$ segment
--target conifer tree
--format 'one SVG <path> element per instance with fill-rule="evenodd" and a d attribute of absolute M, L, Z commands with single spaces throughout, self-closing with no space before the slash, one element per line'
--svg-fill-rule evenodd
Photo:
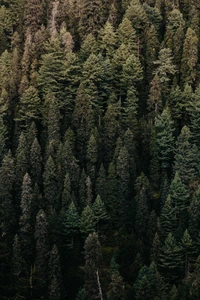
<path fill-rule="evenodd" d="M 88 34 L 91 33 L 95 36 L 97 36 L 97 33 L 104 23 L 104 19 L 103 4 L 100 0 L 97 0 L 93 1 L 92 6 L 90 1 L 86 0 L 81 0 L 80 4 L 81 16 L 80 14 L 79 25 L 79 33 L 82 39 Z"/>
<path fill-rule="evenodd" d="M 195 192 L 188 208 L 188 214 L 189 218 L 188 223 L 188 227 L 189 233 L 194 240 L 196 240 L 199 233 L 200 219 L 200 209 L 199 211 L 200 203 L 200 190 L 199 186 L 198 186 Z"/>
<path fill-rule="evenodd" d="M 41 185 L 42 164 L 41 148 L 39 143 L 37 139 L 38 138 L 35 138 L 31 146 L 30 155 L 30 172 L 31 178 L 33 182 L 39 184 L 37 185 Z"/>
<path fill-rule="evenodd" d="M 80 219 L 75 205 L 72 201 L 69 207 L 65 213 L 63 219 L 63 232 L 67 239 L 67 247 L 73 249 L 74 249 L 75 245 L 75 238 L 76 238 L 79 231 L 79 219 Z"/>
<path fill-rule="evenodd" d="M 18 146 L 16 152 L 16 162 L 15 166 L 16 178 L 16 185 L 18 196 L 19 197 L 21 192 L 21 188 L 24 175 L 25 175 L 28 170 L 28 152 L 26 138 L 23 131 L 20 135 L 19 137 Z"/>
<path fill-rule="evenodd" d="M 85 284 L 86 298 L 91 300 L 98 299 L 102 299 L 103 295 L 102 296 L 100 271 L 101 259 L 101 246 L 98 239 L 98 235 L 95 232 L 90 234 L 89 235 L 86 240 L 84 245 L 85 253 Z"/>
<path fill-rule="evenodd" d="M 124 300 L 126 299 L 125 292 L 125 288 L 123 280 L 118 271 L 117 270 L 112 274 L 111 279 L 112 280 L 111 283 L 109 285 L 109 291 L 107 293 L 107 299 L 110 300 Z"/>
<path fill-rule="evenodd" d="M 137 41 L 136 32 L 134 28 L 132 26 L 131 22 L 128 18 L 124 17 L 118 28 L 117 33 L 117 37 L 119 45 L 123 44 L 128 48 L 129 52 L 134 54 L 137 55 Z"/>
<path fill-rule="evenodd" d="M 17 295 L 21 297 L 26 297 L 30 296 L 29 292 L 29 288 L 28 275 L 26 264 L 24 260 L 21 252 L 21 248 L 19 238 L 17 234 L 16 234 L 14 238 L 13 246 L 13 250 L 11 264 L 11 271 L 15 289 L 16 296 Z"/>
<path fill-rule="evenodd" d="M 186 225 L 186 220 L 188 219 L 187 215 L 187 211 L 189 203 L 189 196 L 187 192 L 186 188 L 183 183 L 182 183 L 180 178 L 178 172 L 176 172 L 174 178 L 171 183 L 169 191 L 169 194 L 171 198 L 171 200 L 175 209 L 176 216 L 181 223 L 184 229 L 187 224 Z"/>
<path fill-rule="evenodd" d="M 48 294 L 49 295 L 48 298 L 50 300 L 57 300 L 61 299 L 62 294 L 61 287 L 61 276 L 60 257 L 56 246 L 55 244 L 49 254 L 49 278 L 48 283 L 49 281 Z"/>
<path fill-rule="evenodd" d="M 92 181 L 93 183 L 96 177 L 96 166 L 98 158 L 98 146 L 97 141 L 94 135 L 92 133 L 91 135 L 88 144 L 86 157 L 87 159 L 87 172 L 90 177 Z"/>
<path fill-rule="evenodd" d="M 18 118 L 15 119 L 23 122 L 25 121 L 26 122 L 25 125 L 29 125 L 26 123 L 30 123 L 32 121 L 37 120 L 40 116 L 40 109 L 41 103 L 40 99 L 38 95 L 38 92 L 36 88 L 32 86 L 29 86 L 27 90 L 25 90 L 20 99 L 18 115 Z"/>
<path fill-rule="evenodd" d="M 187 228 L 184 233 L 183 238 L 181 240 L 181 247 L 183 252 L 184 258 L 184 267 L 185 277 L 188 278 L 190 274 L 190 269 L 192 264 L 194 260 L 195 249 L 194 244 L 190 235 L 188 232 Z"/>
<path fill-rule="evenodd" d="M 160 259 L 160 263 L 159 261 L 161 273 L 165 274 L 165 278 L 169 281 L 171 282 L 175 282 L 179 277 L 180 279 L 180 272 L 182 265 L 181 249 L 180 248 L 177 244 L 175 239 L 172 234 L 173 233 L 169 233 L 162 248 L 161 247 Z"/>
<path fill-rule="evenodd" d="M 83 235 L 86 236 L 91 233 L 94 232 L 95 228 L 95 223 L 96 223 L 94 214 L 92 210 L 88 204 L 83 210 L 80 217 L 80 230 Z"/>
<path fill-rule="evenodd" d="M 97 179 L 96 178 L 95 190 L 96 194 L 100 196 L 103 202 L 105 203 L 107 197 L 106 184 L 106 172 L 103 164 L 101 164 L 99 169 Z"/>
<path fill-rule="evenodd" d="M 46 291 L 48 275 L 48 271 L 49 249 L 49 244 L 48 225 L 47 218 L 45 212 L 41 209 L 36 216 L 35 235 L 34 235 L 36 243 L 36 257 L 35 264 L 34 283 L 35 293 L 37 296 L 41 296 L 45 295 Z"/>
<path fill-rule="evenodd" d="M 46 163 L 43 175 L 44 193 L 46 205 L 46 209 L 47 209 L 49 213 L 51 210 L 52 209 L 57 211 L 59 207 L 58 201 L 59 197 L 57 187 L 56 168 L 53 160 L 51 156 L 50 155 Z"/>
<path fill-rule="evenodd" d="M 159 158 L 161 162 L 162 169 L 168 169 L 172 160 L 174 147 L 174 141 L 173 130 L 174 132 L 173 126 L 173 122 L 170 118 L 169 111 L 165 110 L 164 110 L 160 117 L 159 115 L 156 120 L 156 132 L 157 130 L 156 140 L 158 147 Z"/>
<path fill-rule="evenodd" d="M 1 227 L 2 235 L 7 237 L 6 238 L 11 241 L 15 232 L 15 224 L 16 212 L 13 199 L 13 195 L 15 179 L 15 174 L 14 161 L 10 150 L 7 155 L 4 156 L 0 169 L 0 206 L 1 208 L 0 213 Z"/>
<path fill-rule="evenodd" d="M 116 34 L 112 25 L 109 21 L 107 21 L 104 26 L 100 33 L 100 46 L 103 55 L 110 59 L 113 57 L 114 52 L 116 48 L 116 42 L 117 42 L 116 38 Z"/>
<path fill-rule="evenodd" d="M 198 48 L 198 38 L 196 35 L 195 31 L 193 30 L 189 27 L 187 30 L 183 47 L 183 51 L 181 63 L 181 71 L 180 69 L 181 77 L 181 82 L 184 87 L 184 83 L 194 84 L 196 80 L 197 64 L 198 56 L 197 58 Z"/>
<path fill-rule="evenodd" d="M 167 237 L 169 233 L 176 233 L 176 224 L 177 226 L 176 214 L 175 209 L 172 204 L 171 198 L 172 197 L 168 196 L 161 211 L 160 220 L 160 226 L 162 237 L 165 238 Z"/>
<path fill-rule="evenodd" d="M 196 145 L 194 144 L 192 145 L 190 141 L 191 139 L 191 133 L 188 127 L 185 125 L 182 129 L 180 134 L 177 139 L 176 145 L 175 160 L 174 167 L 174 171 L 178 171 L 180 177 L 183 183 L 187 184 L 191 182 L 193 182 L 198 178 L 199 174 L 199 168 L 198 149 Z"/>
<path fill-rule="evenodd" d="M 97 225 L 97 231 L 101 230 L 100 229 L 100 225 L 102 222 L 106 222 L 109 218 L 108 214 L 107 214 L 105 206 L 99 195 L 98 194 L 93 204 L 92 208 L 94 215 L 95 221 Z"/>
<path fill-rule="evenodd" d="M 31 181 L 30 177 L 28 173 L 26 173 L 23 179 L 20 208 L 21 206 L 21 214 L 19 222 L 20 229 L 19 230 L 19 235 L 23 257 L 27 265 L 29 265 L 32 260 L 33 254 L 33 233 L 32 214 L 32 210 L 33 192 L 31 186 Z"/>
<path fill-rule="evenodd" d="M 127 219 L 128 212 L 130 208 L 129 198 L 128 200 L 129 194 L 130 172 L 129 171 L 129 155 L 127 150 L 126 147 L 122 147 L 119 152 L 119 154 L 117 158 L 117 164 L 116 168 L 118 179 L 118 187 L 119 187 L 118 191 L 120 203 L 120 208 L 121 222 L 125 222 Z"/>

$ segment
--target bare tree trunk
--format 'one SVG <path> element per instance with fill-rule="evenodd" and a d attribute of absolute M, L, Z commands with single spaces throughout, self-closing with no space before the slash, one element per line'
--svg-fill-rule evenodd
<path fill-rule="evenodd" d="M 97 276 L 97 280 L 99 291 L 99 295 L 101 300 L 103 300 L 103 296 L 100 282 L 98 270 L 98 268 L 96 272 Z"/>

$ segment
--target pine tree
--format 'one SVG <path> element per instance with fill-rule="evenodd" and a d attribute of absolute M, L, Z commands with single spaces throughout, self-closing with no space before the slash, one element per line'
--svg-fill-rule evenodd
<path fill-rule="evenodd" d="M 15 293 L 19 296 L 17 297 L 26 297 L 30 296 L 29 292 L 29 288 L 28 275 L 26 264 L 23 258 L 21 251 L 20 243 L 18 235 L 15 235 L 13 245 L 13 250 L 11 264 L 11 271 L 14 285 L 15 289 Z"/>
<path fill-rule="evenodd" d="M 37 139 L 38 138 L 34 138 L 34 140 L 31 146 L 30 155 L 30 172 L 31 178 L 33 182 L 34 183 L 38 183 L 36 184 L 41 185 L 42 164 L 41 148 L 39 143 Z"/>
<path fill-rule="evenodd" d="M 112 280 L 111 283 L 109 285 L 109 291 L 107 293 L 107 299 L 110 300 L 124 300 L 126 299 L 125 292 L 125 286 L 122 278 L 117 270 L 112 274 L 111 279 Z"/>
<path fill-rule="evenodd" d="M 7 155 L 5 155 L 2 161 L 2 164 L 0 168 L 0 208 L 1 206 L 0 212 L 0 216 L 1 226 L 2 236 L 3 236 L 7 237 L 5 238 L 11 241 L 15 232 L 15 224 L 16 212 L 13 199 L 13 195 L 15 179 L 15 174 L 14 161 L 10 150 Z"/>
<path fill-rule="evenodd" d="M 1 162 L 5 154 L 6 150 L 6 142 L 8 138 L 7 136 L 8 134 L 7 127 L 6 129 L 5 123 L 2 116 L 1 118 L 0 116 L 0 160 Z"/>
<path fill-rule="evenodd" d="M 138 84 L 142 81 L 143 77 L 143 72 L 139 59 L 133 54 L 131 54 L 127 59 L 124 65 L 123 66 L 121 83 L 122 87 L 124 87 L 126 91 L 129 88 L 134 87 L 136 88 Z"/>
<path fill-rule="evenodd" d="M 179 246 L 177 244 L 175 239 L 172 234 L 173 233 L 169 233 L 162 248 L 161 249 L 160 258 L 160 262 L 159 262 L 161 273 L 165 274 L 165 278 L 170 282 L 174 282 L 178 279 L 180 279 L 180 272 L 182 265 L 182 261 L 181 250 Z"/>
<path fill-rule="evenodd" d="M 174 171 L 177 171 L 183 183 L 186 184 L 193 182 L 198 179 L 199 173 L 199 162 L 198 149 L 196 145 L 190 143 L 191 137 L 191 133 L 188 127 L 184 126 L 182 129 L 180 134 L 177 139 L 176 146 L 175 156 Z"/>
<path fill-rule="evenodd" d="M 116 42 L 117 42 L 116 38 L 116 34 L 112 25 L 109 21 L 107 21 L 104 26 L 100 33 L 100 46 L 103 55 L 110 59 L 112 58 L 116 47 Z"/>
<path fill-rule="evenodd" d="M 129 162 L 129 155 L 127 150 L 126 147 L 122 147 L 119 152 L 119 154 L 117 158 L 117 164 L 116 168 L 118 179 L 118 191 L 120 203 L 120 208 L 121 221 L 125 223 L 128 218 L 128 213 L 130 208 L 129 197 L 129 185 L 130 181 Z"/>
<path fill-rule="evenodd" d="M 169 233 L 173 232 L 174 233 L 176 232 L 176 228 L 177 222 L 176 217 L 176 213 L 175 209 L 172 204 L 171 198 L 172 197 L 168 196 L 161 211 L 160 220 L 160 225 L 162 237 L 165 238 L 167 237 Z"/>
<path fill-rule="evenodd" d="M 79 216 L 76 207 L 72 201 L 69 207 L 65 213 L 63 219 L 63 232 L 67 239 L 67 247 L 70 248 L 74 249 L 75 245 L 75 239 L 79 231 Z"/>
<path fill-rule="evenodd" d="M 28 170 L 28 150 L 30 149 L 27 149 L 26 136 L 25 138 L 24 132 L 21 132 L 19 139 L 18 146 L 16 152 L 16 164 L 15 166 L 16 178 L 17 192 L 20 193 L 23 179 L 24 176 Z M 19 197 L 19 194 L 18 195 Z"/>
<path fill-rule="evenodd" d="M 106 210 L 105 206 L 99 195 L 98 194 L 93 204 L 92 208 L 94 215 L 95 221 L 97 225 L 97 231 L 101 230 L 100 229 L 100 225 L 102 222 L 106 222 L 109 218 L 107 213 Z"/>
<path fill-rule="evenodd" d="M 84 245 L 85 253 L 85 283 L 86 299 L 94 300 L 95 299 L 102 299 L 102 293 L 100 280 L 102 279 L 99 276 L 100 272 L 101 256 L 101 246 L 98 239 L 98 235 L 95 233 L 91 233 L 87 238 Z"/>
<path fill-rule="evenodd" d="M 184 257 L 184 264 L 185 278 L 188 278 L 190 276 L 190 272 L 191 264 L 193 263 L 194 259 L 195 249 L 193 241 L 190 235 L 189 234 L 187 228 L 184 233 L 183 238 L 181 240 L 181 246 Z"/>
<path fill-rule="evenodd" d="M 33 233 L 32 214 L 32 210 L 33 192 L 31 186 L 31 181 L 30 177 L 28 173 L 26 173 L 23 179 L 22 190 L 20 207 L 21 209 L 21 214 L 19 222 L 20 229 L 19 230 L 19 235 L 23 257 L 27 265 L 29 265 L 32 260 L 33 254 Z"/>
<path fill-rule="evenodd" d="M 97 0 L 93 1 L 92 6 L 90 1 L 86 0 L 82 0 L 80 3 L 80 8 L 81 12 L 79 22 L 79 33 L 82 39 L 88 34 L 91 33 L 95 36 L 97 36 L 97 33 L 102 26 L 104 22 L 103 3 L 99 0 Z"/>
<path fill-rule="evenodd" d="M 71 201 L 71 183 L 69 173 L 68 173 L 65 175 L 64 182 L 62 197 L 62 209 L 64 212 L 69 208 Z"/>
<path fill-rule="evenodd" d="M 183 228 L 186 228 L 186 220 L 188 219 L 187 214 L 188 207 L 189 203 L 189 196 L 187 192 L 186 188 L 183 183 L 182 183 L 180 178 L 178 172 L 176 172 L 174 178 L 171 183 L 169 191 L 169 194 L 171 198 L 171 200 L 175 209 L 176 216 L 181 224 Z"/>
<path fill-rule="evenodd" d="M 188 227 L 189 233 L 194 240 L 196 240 L 198 236 L 199 232 L 200 220 L 200 190 L 199 186 L 198 186 L 195 192 L 188 208 L 188 214 L 189 218 L 188 223 Z"/>
<path fill-rule="evenodd" d="M 31 0 L 26 3 L 24 11 L 24 21 L 25 29 L 29 28 L 30 30 L 34 32 L 38 29 L 42 22 L 42 6 L 40 0 Z"/>
<path fill-rule="evenodd" d="M 96 177 L 96 166 L 98 158 L 98 144 L 95 136 L 93 135 L 95 134 L 91 134 L 88 144 L 86 157 L 87 161 L 87 172 L 91 179 L 93 183 Z"/>
<path fill-rule="evenodd" d="M 89 205 L 87 205 L 83 210 L 80 217 L 80 230 L 83 235 L 86 236 L 91 233 L 94 232 L 95 228 L 95 217 L 93 212 Z"/>
<path fill-rule="evenodd" d="M 115 147 L 117 138 L 118 137 L 119 123 L 117 119 L 117 117 L 119 113 L 117 109 L 116 105 L 110 104 L 107 109 L 103 120 L 104 122 L 104 127 L 103 144 L 103 148 L 104 160 L 106 164 L 110 163 L 111 159 L 113 158 L 114 152 Z"/>
<path fill-rule="evenodd" d="M 46 163 L 45 168 L 43 175 L 44 194 L 45 198 L 46 205 L 46 209 L 47 209 L 49 213 L 51 210 L 52 209 L 57 211 L 59 207 L 58 201 L 59 197 L 57 189 L 57 184 L 56 169 L 55 164 L 51 156 L 50 155 Z"/>
<path fill-rule="evenodd" d="M 48 271 L 49 249 L 49 242 L 48 225 L 47 218 L 45 212 L 42 210 L 40 210 L 37 215 L 36 218 L 35 232 L 36 250 L 35 271 L 33 280 L 34 286 L 35 294 L 40 297 L 46 294 L 47 290 L 46 289 L 47 285 Z"/>
<path fill-rule="evenodd" d="M 28 123 L 32 123 L 30 122 L 36 120 L 41 117 L 40 116 L 41 103 L 40 99 L 38 95 L 38 92 L 36 88 L 32 86 L 29 86 L 24 92 L 21 96 L 19 104 L 18 115 L 19 116 L 15 119 L 22 122 L 25 122 L 25 125 L 28 125 Z"/>
<path fill-rule="evenodd" d="M 108 169 L 107 182 L 106 186 L 107 196 L 105 204 L 106 204 L 107 211 L 109 215 L 111 218 L 112 222 L 114 222 L 115 226 L 118 225 L 119 216 L 119 212 L 120 202 L 118 192 L 118 184 L 116 172 L 116 168 L 114 162 L 112 161 L 109 165 Z"/>
<path fill-rule="evenodd" d="M 61 288 L 61 274 L 60 257 L 56 246 L 55 244 L 49 254 L 49 277 L 48 283 L 49 281 L 48 294 L 49 295 L 48 298 L 50 300 L 60 300 L 61 298 L 62 293 Z"/>
<path fill-rule="evenodd" d="M 123 44 L 127 47 L 129 52 L 134 54 L 137 55 L 137 41 L 136 32 L 132 25 L 130 20 L 128 18 L 124 17 L 118 28 L 117 33 L 117 37 L 119 45 Z"/>
<path fill-rule="evenodd" d="M 100 196 L 103 202 L 105 203 L 107 197 L 106 184 L 106 172 L 103 164 L 101 164 L 99 169 L 97 179 L 96 178 L 95 190 L 96 194 Z"/>
<path fill-rule="evenodd" d="M 180 73 L 181 75 L 181 82 L 184 87 L 184 83 L 194 84 L 196 80 L 197 65 L 198 55 L 197 56 L 198 50 L 198 38 L 196 35 L 195 31 L 193 30 L 189 27 L 187 30 L 183 47 L 183 52 L 182 56 Z"/>
<path fill-rule="evenodd" d="M 174 141 L 173 130 L 174 132 L 173 125 L 173 121 L 171 121 L 169 113 L 167 110 L 164 110 L 160 117 L 159 115 L 156 120 L 156 129 L 157 133 L 156 136 L 156 140 L 158 147 L 159 158 L 161 162 L 162 169 L 168 169 L 170 166 L 172 160 L 174 147 Z"/>

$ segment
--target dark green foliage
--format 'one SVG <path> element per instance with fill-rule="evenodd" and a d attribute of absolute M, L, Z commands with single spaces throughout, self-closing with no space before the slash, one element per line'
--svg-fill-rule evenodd
<path fill-rule="evenodd" d="M 179 278 L 180 280 L 181 274 L 180 272 L 183 264 L 182 259 L 181 252 L 181 248 L 178 246 L 176 241 L 172 234 L 173 233 L 169 233 L 162 248 L 161 247 L 160 260 L 159 262 L 161 273 L 165 274 L 165 278 L 172 283 L 175 279 L 175 281 Z"/>
<path fill-rule="evenodd" d="M 101 262 L 101 246 L 98 239 L 98 235 L 95 233 L 91 233 L 87 238 L 84 245 L 85 253 L 85 266 L 84 270 L 85 272 L 85 283 L 86 299 L 94 300 L 95 299 L 101 299 L 100 296 L 101 287 L 100 282 L 101 279 L 99 273 Z"/>
<path fill-rule="evenodd" d="M 65 213 L 63 217 L 63 232 L 67 239 L 67 245 L 68 247 L 73 249 L 74 247 L 74 239 L 77 235 L 79 231 L 79 216 L 76 207 L 72 201 L 68 209 Z"/>
<path fill-rule="evenodd" d="M 109 1 L 91 0 L 0 0 L 0 299 L 67 299 L 72 300 L 113 299 L 184 300 L 195 300 L 200 298 L 199 246 L 200 242 L 200 54 L 200 3 L 194 0 L 115 0 Z M 99 234 L 100 246 L 95 230 Z"/>
<path fill-rule="evenodd" d="M 123 280 L 118 271 L 117 270 L 112 274 L 111 279 L 112 280 L 109 286 L 109 291 L 107 293 L 107 299 L 110 300 L 122 300 L 126 299 L 125 292 L 125 288 Z"/>
<path fill-rule="evenodd" d="M 83 210 L 81 214 L 80 221 L 80 230 L 83 235 L 86 236 L 90 233 L 94 232 L 95 228 L 96 220 L 95 222 L 95 217 L 93 212 L 89 205 L 87 205 Z"/>
<path fill-rule="evenodd" d="M 57 300 L 61 299 L 61 276 L 60 259 L 57 247 L 54 245 L 49 255 L 49 294 L 48 299 L 53 300 Z"/>

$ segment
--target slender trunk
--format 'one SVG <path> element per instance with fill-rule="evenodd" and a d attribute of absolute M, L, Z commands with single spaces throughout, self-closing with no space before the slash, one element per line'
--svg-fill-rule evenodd
<path fill-rule="evenodd" d="M 101 300 L 103 300 L 103 296 L 100 282 L 98 270 L 98 268 L 96 272 L 97 277 L 97 281 L 99 290 L 99 295 Z"/>

